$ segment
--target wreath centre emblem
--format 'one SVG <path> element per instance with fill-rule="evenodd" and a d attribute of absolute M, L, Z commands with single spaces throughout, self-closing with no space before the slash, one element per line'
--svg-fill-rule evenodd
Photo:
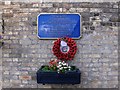
<path fill-rule="evenodd" d="M 69 47 L 65 41 L 61 41 L 60 46 L 60 48 L 61 52 L 66 53 L 69 51 Z"/>

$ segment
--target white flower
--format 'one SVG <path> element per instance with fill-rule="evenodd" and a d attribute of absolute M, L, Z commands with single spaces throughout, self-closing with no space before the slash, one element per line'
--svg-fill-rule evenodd
<path fill-rule="evenodd" d="M 67 69 L 67 67 L 64 67 L 64 69 Z"/>
<path fill-rule="evenodd" d="M 72 67 L 68 66 L 69 69 Z"/>
<path fill-rule="evenodd" d="M 65 63 L 63 63 L 63 65 L 68 65 Z"/>
<path fill-rule="evenodd" d="M 61 62 L 58 63 L 61 64 Z"/>
<path fill-rule="evenodd" d="M 67 69 L 70 71 L 72 69 Z"/>
<path fill-rule="evenodd" d="M 61 70 L 64 68 L 62 67 L 60 68 L 58 69 Z"/>
<path fill-rule="evenodd" d="M 57 66 L 58 68 L 62 66 L 63 65 L 59 65 Z"/>

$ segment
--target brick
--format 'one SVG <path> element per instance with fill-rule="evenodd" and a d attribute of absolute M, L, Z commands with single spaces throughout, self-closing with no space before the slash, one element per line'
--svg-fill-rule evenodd
<path fill-rule="evenodd" d="M 90 8 L 90 12 L 102 12 L 102 9 L 94 8 Z"/>
<path fill-rule="evenodd" d="M 38 3 L 34 3 L 33 2 L 32 7 L 39 7 L 39 4 Z"/>
<path fill-rule="evenodd" d="M 89 12 L 89 8 L 76 8 L 77 12 Z"/>
<path fill-rule="evenodd" d="M 18 58 L 13 58 L 13 62 L 17 62 L 18 60 Z"/>
<path fill-rule="evenodd" d="M 22 82 L 19 80 L 10 80 L 10 83 L 15 84 L 20 84 Z"/>
<path fill-rule="evenodd" d="M 118 15 L 114 15 L 110 17 L 110 21 L 113 22 L 119 22 L 120 20 L 120 18 L 118 18 Z"/>
<path fill-rule="evenodd" d="M 4 54 L 3 56 L 5 57 L 9 57 L 9 54 Z"/>
<path fill-rule="evenodd" d="M 42 9 L 36 8 L 29 8 L 29 12 L 40 12 L 41 10 Z"/>
<path fill-rule="evenodd" d="M 70 10 L 68 11 L 72 12 L 76 12 L 77 11 L 76 8 L 70 8 Z"/>
<path fill-rule="evenodd" d="M 5 17 L 13 17 L 13 13 L 3 13 L 2 16 Z"/>
<path fill-rule="evenodd" d="M 25 39 L 20 40 L 20 44 L 27 45 L 31 44 L 31 43 L 30 39 L 27 38 Z"/>
<path fill-rule="evenodd" d="M 20 76 L 18 77 L 22 80 L 31 80 L 31 76 L 25 75 L 24 76 Z"/>
<path fill-rule="evenodd" d="M 41 5 L 42 9 L 44 6 L 46 8 L 53 7 L 53 4 L 43 4 Z"/>
<path fill-rule="evenodd" d="M 98 54 L 93 54 L 88 57 L 94 58 L 98 58 L 102 57 Z"/>
<path fill-rule="evenodd" d="M 11 1 L 5 1 L 4 4 L 6 5 L 10 5 L 11 3 Z"/>
<path fill-rule="evenodd" d="M 2 73 L 5 74 L 9 75 L 9 71 L 5 71 L 5 72 Z"/>

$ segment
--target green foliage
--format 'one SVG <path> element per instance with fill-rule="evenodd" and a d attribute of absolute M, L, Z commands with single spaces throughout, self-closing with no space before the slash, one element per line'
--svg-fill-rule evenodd
<path fill-rule="evenodd" d="M 52 66 L 44 66 L 40 69 L 43 71 L 49 72 L 58 71 L 58 68 L 54 65 Z M 59 72 L 61 73 L 65 73 L 67 71 L 72 71 L 76 70 L 76 67 L 75 66 L 71 66 L 71 69 L 70 70 L 66 69 L 63 69 Z"/>
<path fill-rule="evenodd" d="M 50 66 L 52 67 L 47 66 L 43 66 L 45 67 L 42 67 L 42 71 L 56 71 L 57 69 L 57 67 L 55 66 Z"/>
<path fill-rule="evenodd" d="M 42 66 L 42 71 L 50 71 L 49 68 L 49 66 L 44 66 L 43 68 Z"/>

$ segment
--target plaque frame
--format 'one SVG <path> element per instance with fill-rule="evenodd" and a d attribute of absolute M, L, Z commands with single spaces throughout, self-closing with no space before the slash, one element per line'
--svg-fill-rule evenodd
<path fill-rule="evenodd" d="M 40 13 L 37 17 L 37 37 L 41 40 L 55 40 L 59 38 L 60 37 L 56 38 L 41 38 L 38 34 L 38 17 L 43 14 L 76 14 L 80 16 L 80 36 L 78 38 L 74 38 L 70 37 L 73 39 L 76 39 L 77 40 L 82 38 L 82 34 L 83 34 L 82 29 L 81 25 L 82 27 L 81 20 L 82 22 L 81 18 L 82 19 L 80 14 L 78 13 Z"/>

